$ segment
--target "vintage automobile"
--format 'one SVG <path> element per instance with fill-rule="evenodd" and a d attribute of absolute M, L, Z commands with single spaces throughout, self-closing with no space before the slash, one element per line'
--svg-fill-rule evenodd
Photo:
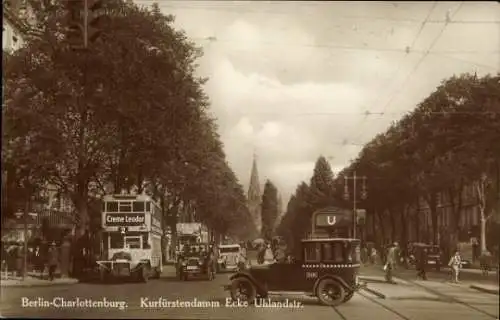
<path fill-rule="evenodd" d="M 208 244 L 197 244 L 195 245 L 190 245 L 188 249 L 180 256 L 177 265 L 177 274 L 180 280 L 186 281 L 190 278 L 197 277 L 195 278 L 203 277 L 210 281 L 214 279 L 214 270 L 212 263 L 209 263 L 208 252 Z"/>
<path fill-rule="evenodd" d="M 271 264 L 252 266 L 248 269 L 231 276 L 231 284 L 224 287 L 230 291 L 231 298 L 236 301 L 245 301 L 250 304 L 259 298 L 266 298 L 271 294 L 277 294 L 284 291 L 298 293 L 303 293 L 309 296 L 317 297 L 322 304 L 330 306 L 336 306 L 350 300 L 360 287 L 358 280 L 358 273 L 360 265 L 360 240 L 343 238 L 329 238 L 325 239 L 312 239 L 302 240 L 302 257 L 284 262 L 276 262 Z"/>
<path fill-rule="evenodd" d="M 416 265 L 418 258 L 420 254 L 420 251 L 426 249 L 427 251 L 427 260 L 426 264 L 429 268 L 433 268 L 437 271 L 440 271 L 442 264 L 442 254 L 439 246 L 421 243 L 413 243 L 413 249 L 412 256 L 410 260 L 410 264 Z"/>
<path fill-rule="evenodd" d="M 238 268 L 238 261 L 241 250 L 241 246 L 238 244 L 230 244 L 222 245 L 222 244 L 218 246 L 219 252 L 217 264 L 217 272 L 232 271 L 236 271 Z"/>

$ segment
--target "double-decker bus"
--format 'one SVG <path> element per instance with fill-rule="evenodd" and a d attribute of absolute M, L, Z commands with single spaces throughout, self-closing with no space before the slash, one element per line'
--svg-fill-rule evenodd
<path fill-rule="evenodd" d="M 141 281 L 146 281 L 150 277 L 159 277 L 162 271 L 161 237 L 162 233 L 161 222 L 161 210 L 159 206 L 151 197 L 144 195 L 108 195 L 103 198 L 102 219 L 103 237 L 102 237 L 105 260 L 98 261 L 101 280 L 111 277 L 131 277 Z"/>

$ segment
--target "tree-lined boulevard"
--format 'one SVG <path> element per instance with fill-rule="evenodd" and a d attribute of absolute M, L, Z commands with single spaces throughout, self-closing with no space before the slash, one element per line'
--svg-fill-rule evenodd
<path fill-rule="evenodd" d="M 366 219 L 371 221 L 371 227 L 360 225 L 359 229 L 366 241 L 375 242 L 380 248 L 395 241 L 405 244 L 410 241 L 440 244 L 448 253 L 457 248 L 460 242 L 468 242 L 471 235 L 481 239 L 481 250 L 498 251 L 498 225 L 500 209 L 500 79 L 498 75 L 479 78 L 475 75 L 463 74 L 446 80 L 411 112 L 398 121 L 394 122 L 387 132 L 380 134 L 364 146 L 357 159 L 332 178 L 333 173 L 325 157 L 318 158 L 310 183 L 300 184 L 288 204 L 287 211 L 277 231 L 289 239 L 296 242 L 310 230 L 312 212 L 328 205 L 334 205 L 349 209 L 354 205 L 345 196 L 353 193 L 351 182 L 346 184 L 346 179 L 354 174 L 366 177 L 366 199 L 358 199 L 358 207 L 366 209 Z M 465 219 L 464 207 L 478 207 L 480 227 L 480 232 L 471 234 L 471 229 L 460 228 L 460 221 Z M 423 213 L 422 206 L 430 212 L 430 229 Z M 452 209 L 448 212 L 438 212 L 443 205 Z M 362 184 L 358 183 L 358 194 L 362 194 Z M 407 236 L 414 233 L 413 240 Z"/>
<path fill-rule="evenodd" d="M 363 319 L 369 314 L 372 319 L 420 319 L 450 317 L 458 320 L 475 319 L 496 319 L 498 315 L 498 296 L 474 290 L 468 287 L 467 281 L 459 285 L 444 282 L 442 276 L 426 283 L 421 281 L 413 282 L 411 277 L 402 273 L 397 285 L 381 284 L 381 272 L 374 271 L 367 267 L 362 270 L 362 275 L 370 278 L 369 288 L 376 291 L 378 295 L 362 290 L 347 304 L 334 308 L 319 305 L 316 299 L 298 295 L 271 296 L 270 304 L 261 307 L 238 305 L 228 302 L 229 295 L 222 290 L 222 286 L 228 283 L 229 274 L 221 274 L 213 281 L 193 281 L 183 282 L 174 278 L 175 271 L 170 266 L 161 279 L 151 281 L 146 284 L 131 283 L 111 284 L 77 284 L 70 286 L 54 286 L 23 288 L 10 287 L 2 288 L 1 311 L 2 316 L 13 317 L 18 316 L 44 318 L 112 318 L 205 319 L 302 319 L 307 316 L 317 319 Z M 94 303 L 95 308 L 87 307 L 58 308 L 54 307 L 28 307 L 29 303 L 41 305 L 54 302 L 56 306 L 71 305 L 77 296 L 81 305 Z M 99 303 L 103 304 L 104 298 L 110 307 L 98 307 Z M 280 303 L 289 307 L 273 307 L 273 302 L 275 306 Z M 385 295 L 385 299 L 381 299 L 380 294 Z M 122 305 L 128 306 L 120 311 Z M 25 307 L 21 306 L 25 298 Z"/>
<path fill-rule="evenodd" d="M 250 265 L 257 265 L 255 241 L 285 240 L 287 251 L 300 263 L 307 253 L 300 240 L 313 237 L 314 212 L 342 212 L 351 218 L 333 220 L 330 237 L 346 238 L 355 234 L 364 250 L 369 242 L 380 251 L 380 259 L 371 264 L 366 256 L 355 257 L 358 240 L 326 244 L 331 256 L 328 267 L 323 266 L 322 242 L 314 250 L 318 265 L 309 268 L 350 268 L 353 280 L 357 271 L 368 287 L 353 294 L 338 307 L 320 306 L 315 298 L 293 295 L 271 296 L 267 307 L 238 305 L 223 288 L 230 283 L 230 274 L 218 272 L 213 280 L 180 281 L 181 274 L 172 261 L 165 261 L 159 279 L 139 278 L 142 282 L 111 283 L 57 279 L 53 282 L 30 278 L 2 280 L 0 314 L 7 317 L 67 318 L 288 319 L 425 319 L 450 317 L 456 319 L 498 319 L 498 269 L 485 276 L 478 270 L 463 270 L 460 283 L 451 284 L 447 262 L 452 252 L 478 237 L 482 254 L 491 251 L 498 261 L 500 198 L 500 74 L 482 76 L 466 73 L 447 78 L 411 111 L 365 145 L 356 159 L 339 172 L 333 172 L 327 155 L 318 157 L 310 179 L 299 184 L 287 203 L 283 217 L 277 185 L 268 178 L 260 195 L 260 186 L 250 188 L 256 199 L 247 199 L 243 187 L 227 158 L 209 96 L 204 87 L 208 79 L 197 77 L 197 64 L 203 53 L 185 32 L 174 28 L 174 17 L 161 13 L 159 4 L 142 8 L 126 0 L 47 1 L 30 1 L 35 13 L 25 46 L 12 52 L 3 51 L 2 162 L 2 221 L 24 214 L 25 236 L 28 213 L 47 205 L 46 192 L 49 188 L 71 202 L 70 214 L 77 234 L 61 234 L 45 222 L 38 227 L 46 244 L 70 238 L 73 245 L 86 231 L 93 235 L 102 233 L 100 200 L 108 194 L 149 194 L 161 207 L 161 227 L 153 246 L 137 236 L 139 249 L 159 249 L 160 254 L 173 251 L 179 267 L 188 265 L 178 261 L 176 223 L 190 219 L 207 226 L 215 243 L 225 238 L 234 243 L 247 243 Z M 410 241 L 439 245 L 446 260 L 439 271 L 429 271 L 428 281 L 415 280 L 415 269 L 399 267 L 394 271 L 396 284 L 384 283 L 383 270 L 386 245 L 398 241 L 404 251 Z M 123 243 L 113 249 L 130 250 L 124 239 L 128 228 L 117 225 L 128 218 L 118 216 L 114 222 Z M 142 202 L 141 216 L 135 217 L 136 228 L 145 227 L 146 213 L 155 212 Z M 317 273 L 297 264 L 307 281 L 319 281 Z M 195 268 L 218 260 L 208 254 L 209 259 L 195 261 Z M 23 258 L 14 258 L 26 271 L 27 239 Z M 254 213 L 258 211 L 262 228 L 258 230 Z M 98 243 L 94 253 L 103 255 L 102 243 Z M 172 247 L 166 248 L 164 240 L 171 236 Z M 83 248 L 88 258 L 91 246 Z M 483 291 L 472 288 L 481 283 Z M 174 301 L 173 307 L 161 301 Z"/>
<path fill-rule="evenodd" d="M 39 31 L 23 49 L 3 54 L 4 80 L 2 166 L 7 176 L 2 211 L 4 217 L 9 217 L 25 203 L 34 198 L 49 184 L 73 202 L 80 230 L 98 228 L 100 215 L 95 199 L 107 191 L 135 190 L 139 193 L 145 190 L 161 203 L 165 218 L 164 224 L 171 227 L 174 236 L 178 213 L 181 207 L 197 214 L 198 218 L 219 234 L 230 234 L 246 238 L 255 233 L 255 228 L 248 214 L 244 192 L 226 159 L 217 129 L 216 120 L 210 113 L 208 98 L 201 87 L 206 80 L 195 76 L 196 62 L 202 53 L 183 33 L 172 27 L 173 17 L 160 14 L 158 5 L 146 10 L 118 0 L 101 2 L 107 19 L 99 19 L 100 35 L 83 50 L 74 44 L 84 40 L 72 34 L 62 37 L 67 27 L 67 8 L 63 2 L 38 2 L 35 29 Z"/>

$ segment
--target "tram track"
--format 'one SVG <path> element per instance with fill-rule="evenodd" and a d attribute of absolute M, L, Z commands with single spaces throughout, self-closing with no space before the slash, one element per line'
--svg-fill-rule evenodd
<path fill-rule="evenodd" d="M 358 291 L 357 294 L 368 300 L 373 303 L 381 307 L 391 313 L 396 315 L 400 318 L 404 320 L 410 320 L 410 318 L 404 315 L 398 311 L 388 306 L 377 300 L 377 298 L 372 297 L 367 294 Z"/>
<path fill-rule="evenodd" d="M 403 279 L 406 281 L 427 291 L 437 296 L 444 298 L 453 303 L 459 304 L 482 314 L 490 317 L 494 319 L 498 319 L 498 316 L 490 313 L 481 309 L 450 295 L 447 295 L 442 293 L 437 290 L 432 289 L 423 285 L 412 280 L 407 279 Z M 448 283 L 444 283 L 446 284 L 451 286 L 452 285 Z"/>
<path fill-rule="evenodd" d="M 342 313 L 338 308 L 339 307 L 332 307 L 335 312 L 340 318 L 340 319 L 344 320 L 348 320 L 348 318 L 344 315 Z"/>

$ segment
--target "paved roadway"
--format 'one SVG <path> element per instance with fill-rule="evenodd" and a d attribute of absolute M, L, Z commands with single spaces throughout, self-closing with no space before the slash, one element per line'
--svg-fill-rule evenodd
<path fill-rule="evenodd" d="M 455 320 L 476 319 L 498 319 L 498 296 L 475 292 L 463 287 L 455 287 L 438 281 L 430 282 L 435 288 L 431 286 L 432 294 L 415 283 L 408 283 L 408 285 L 392 286 L 388 284 L 370 284 L 371 287 L 385 293 L 388 297 L 384 299 L 379 299 L 365 291 L 355 295 L 351 301 L 335 309 L 319 305 L 313 298 L 299 297 L 273 297 L 273 301 L 283 301 L 287 298 L 301 302 L 302 308 L 287 308 L 225 307 L 225 300 L 227 295 L 222 286 L 228 283 L 228 275 L 218 275 L 214 281 L 196 280 L 185 282 L 166 277 L 144 283 L 98 284 L 79 284 L 68 286 L 56 286 L 25 288 L 8 287 L 2 288 L 0 312 L 5 317 L 58 318 L 137 318 L 188 319 L 210 319 L 301 320 L 306 318 L 313 319 L 393 319 L 435 319 L 451 317 Z M 117 301 L 125 303 L 123 311 L 116 307 L 103 307 L 99 308 L 79 307 L 56 308 L 50 307 L 22 307 L 22 301 L 52 300 L 59 297 L 68 301 L 89 299 L 93 301 L 101 301 L 105 298 L 108 302 Z M 184 308 L 180 307 L 148 308 L 140 303 L 145 298 L 153 301 L 162 298 L 172 301 L 209 301 L 214 303 L 214 307 L 196 307 Z"/>

